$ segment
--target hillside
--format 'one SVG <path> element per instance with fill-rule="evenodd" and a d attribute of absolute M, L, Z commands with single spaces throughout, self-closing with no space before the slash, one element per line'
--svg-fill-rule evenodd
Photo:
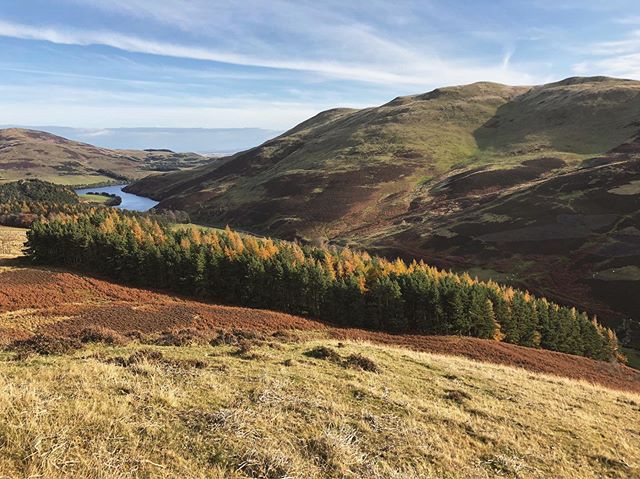
<path fill-rule="evenodd" d="M 361 110 L 338 109 L 324 112 L 261 146 L 194 170 L 147 178 L 130 186 L 129 190 L 161 200 L 160 207 L 187 210 L 195 221 L 236 227 L 287 238 L 337 242 L 437 262 L 442 267 L 476 268 L 478 273 L 546 293 L 596 312 L 609 321 L 639 310 L 628 290 L 638 287 L 637 227 L 638 195 L 638 148 L 633 139 L 640 133 L 640 82 L 597 77 L 575 78 L 536 87 L 516 87 L 487 83 L 438 89 L 426 94 L 398 98 L 380 107 Z M 553 278 L 548 264 L 564 265 L 570 278 Z M 465 213 L 478 210 L 472 226 L 458 225 Z M 579 256 L 578 269 L 562 256 L 568 251 Z M 512 231 L 510 242 L 500 236 L 500 231 Z M 465 245 L 465 235 L 475 240 Z M 546 241 L 544 246 L 530 239 Z"/>
<path fill-rule="evenodd" d="M 369 478 L 387 477 L 418 478 L 507 477 L 592 479 L 601 477 L 636 478 L 640 470 L 640 448 L 636 445 L 640 415 L 640 374 L 623 366 L 580 357 L 471 338 L 395 335 L 332 327 L 319 322 L 270 311 L 212 305 L 57 270 L 37 269 L 2 259 L 0 274 L 0 420 L 3 441 L 0 445 L 0 475 L 11 477 L 108 477 L 321 478 L 326 477 Z M 3 246 L 24 234 L 24 230 L 1 228 Z"/>
<path fill-rule="evenodd" d="M 170 291 L 223 304 L 268 309 L 319 319 L 341 326 L 397 333 L 412 333 L 468 336 L 557 351 L 607 361 L 617 359 L 618 341 L 615 333 L 584 312 L 570 306 L 562 306 L 523 291 L 437 269 L 423 262 L 406 263 L 399 259 L 392 261 L 343 248 L 302 247 L 296 243 L 239 234 L 230 229 L 207 230 L 163 224 L 154 219 L 106 209 L 90 209 L 71 215 L 60 215 L 45 222 L 35 222 L 29 231 L 25 251 L 31 264 L 67 267 L 81 271 L 101 274 L 126 284 Z"/>
<path fill-rule="evenodd" d="M 417 479 L 518 477 L 555 479 L 636 478 L 640 472 L 640 451 L 637 440 L 640 396 L 506 367 L 483 364 L 459 358 L 411 352 L 359 342 L 257 337 L 239 344 L 214 343 L 179 346 L 146 346 L 135 342 L 125 346 L 88 345 L 87 349 L 59 356 L 39 357 L 0 353 L 0 423 L 5 424 L 0 473 L 7 477 L 62 477 L 175 478 L 194 477 L 225 478 L 413 478 Z M 377 372 L 363 371 L 351 357 L 375 366 Z M 334 359 L 314 358 L 315 353 L 334 350 Z"/>
<path fill-rule="evenodd" d="M 69 185 L 88 185 L 109 182 L 122 182 L 143 177 L 155 171 L 168 171 L 196 166 L 208 159 L 193 153 L 178 153 L 162 150 L 139 151 L 135 150 L 111 150 L 73 141 L 54 135 L 40 131 L 12 128 L 0 130 L 0 182 L 7 182 L 21 179 L 34 178 Z"/>
<path fill-rule="evenodd" d="M 626 153 L 631 150 L 640 152 L 640 141 L 593 160 L 586 161 L 579 167 L 536 181 L 526 187 L 500 192 L 482 190 L 485 177 L 493 172 L 476 171 L 449 178 L 438 185 L 439 190 L 433 197 L 428 194 L 416 201 L 424 201 L 410 213 L 401 217 L 402 223 L 385 230 L 382 237 L 380 230 L 369 229 L 358 232 L 383 253 L 406 255 L 414 252 L 427 257 L 436 264 L 467 270 L 479 276 L 526 287 L 564 303 L 575 303 L 587 307 L 604 318 L 613 318 L 621 314 L 639 320 L 640 299 L 636 293 L 640 284 L 640 156 Z M 436 210 L 440 201 L 456 202 L 457 210 L 424 219 L 419 213 L 423 208 Z M 640 345 L 640 328 L 632 339 Z"/>
<path fill-rule="evenodd" d="M 431 336 L 416 334 L 400 335 L 332 325 L 324 322 L 268 310 L 216 305 L 147 289 L 135 288 L 63 270 L 31 267 L 21 262 L 26 229 L 0 227 L 0 237 L 3 248 L 0 252 L 0 348 L 14 340 L 26 339 L 37 333 L 57 337 L 74 337 L 88 327 L 114 331 L 123 335 L 159 335 L 179 331 L 197 331 L 200 336 L 213 337 L 221 330 L 241 330 L 276 336 L 283 331 L 294 331 L 311 335 L 316 338 L 369 341 L 380 345 L 397 346 L 417 351 L 462 356 L 478 361 L 521 367 L 530 371 L 583 380 L 616 389 L 640 392 L 640 372 L 614 362 L 598 361 L 578 356 L 513 345 L 496 341 L 456 336 Z"/>

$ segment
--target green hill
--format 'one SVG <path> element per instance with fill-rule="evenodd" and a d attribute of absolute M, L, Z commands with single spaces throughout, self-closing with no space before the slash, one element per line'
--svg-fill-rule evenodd
<path fill-rule="evenodd" d="M 640 82 L 596 77 L 575 78 L 536 87 L 516 87 L 487 83 L 438 89 L 429 93 L 399 98 L 379 107 L 360 110 L 337 109 L 324 112 L 263 145 L 191 171 L 150 177 L 134 184 L 129 190 L 161 200 L 160 207 L 187 210 L 196 221 L 311 241 L 329 241 L 439 262 L 440 267 L 480 268 L 480 273 L 553 294 L 560 300 L 575 302 L 610 319 L 635 313 L 638 309 L 628 293 L 639 286 L 636 272 L 640 264 L 637 252 L 638 171 L 637 159 L 640 149 L 634 139 L 640 131 Z M 549 265 L 562 264 L 570 277 L 556 277 Z M 472 226 L 458 225 L 466 212 L 475 215 Z M 596 285 L 611 287 L 613 294 L 596 294 Z M 519 230 L 506 236 L 490 236 L 501 231 Z M 605 250 L 608 244 L 612 249 L 603 257 L 592 253 Z M 589 253 L 567 257 L 567 251 Z"/>

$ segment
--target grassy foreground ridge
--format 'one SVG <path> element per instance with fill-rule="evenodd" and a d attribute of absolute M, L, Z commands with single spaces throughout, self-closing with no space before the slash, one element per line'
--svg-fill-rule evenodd
<path fill-rule="evenodd" d="M 2 260 L 0 267 L 0 461 L 0 477 L 93 478 L 263 478 L 267 479 L 374 478 L 442 479 L 545 478 L 554 479 L 637 478 L 639 470 L 640 374 L 622 365 L 476 338 L 387 334 L 347 328 L 333 328 L 316 321 L 265 310 L 221 306 L 124 286 L 58 269 L 28 267 L 13 260 Z M 0 258 L 20 256 L 26 230 L 0 227 Z"/>
<path fill-rule="evenodd" d="M 8 352 L 0 355 L 0 477 L 165 478 L 327 478 L 556 478 L 635 478 L 640 474 L 640 450 L 637 439 L 640 420 L 640 396 L 507 367 L 354 342 L 319 341 L 302 335 L 256 338 L 235 343 L 228 337 L 215 345 L 163 346 L 95 346 L 62 356 L 32 357 L 15 361 Z M 376 372 L 364 371 L 352 357 L 363 357 L 375 366 Z"/>

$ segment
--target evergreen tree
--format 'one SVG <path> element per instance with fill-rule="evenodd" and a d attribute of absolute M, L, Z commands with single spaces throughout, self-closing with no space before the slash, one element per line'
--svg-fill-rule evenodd
<path fill-rule="evenodd" d="M 320 318 L 345 326 L 362 327 L 397 332 L 409 331 L 433 334 L 456 334 L 501 340 L 533 347 L 539 347 L 606 360 L 617 355 L 617 339 L 614 333 L 583 313 L 492 282 L 483 283 L 471 277 L 438 270 L 420 262 L 391 261 L 346 249 L 302 247 L 298 244 L 244 236 L 228 228 L 224 231 L 174 230 L 160 222 L 156 216 L 140 215 L 101 208 L 85 209 L 68 204 L 50 216 L 34 222 L 28 234 L 26 252 L 33 261 L 46 264 L 59 264 L 101 273 L 134 284 L 175 290 L 219 302 L 266 308 Z M 50 213 L 54 210 L 31 205 L 34 211 Z M 25 202 L 15 201 L 16 208 Z"/>

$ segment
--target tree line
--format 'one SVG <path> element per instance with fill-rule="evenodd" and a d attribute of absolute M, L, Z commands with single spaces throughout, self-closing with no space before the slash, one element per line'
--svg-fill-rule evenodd
<path fill-rule="evenodd" d="M 0 185 L 0 224 L 8 226 L 23 227 L 29 227 L 35 220 L 49 217 L 52 213 L 61 212 L 72 214 L 81 211 L 82 206 L 77 195 L 71 188 L 35 179 L 12 182 Z"/>
<path fill-rule="evenodd" d="M 78 215 L 84 212 L 93 212 L 97 207 L 118 206 L 122 200 L 120 196 L 106 193 L 95 193 L 111 197 L 114 201 L 106 202 L 101 205 L 82 203 L 74 190 L 69 187 L 35 179 L 21 180 L 0 185 L 0 225 L 29 228 L 34 221 L 52 218 L 61 213 L 68 215 Z M 164 210 L 160 212 L 144 213 L 149 217 L 164 224 L 173 223 L 190 223 L 189 215 L 183 211 Z"/>
<path fill-rule="evenodd" d="M 585 313 L 492 281 L 482 282 L 467 275 L 439 270 L 422 262 L 392 261 L 346 248 L 302 246 L 296 243 L 243 235 L 231 230 L 208 230 L 163 224 L 152 217 L 103 208 L 93 208 L 73 213 L 60 212 L 50 218 L 35 222 L 28 233 L 27 251 L 32 260 L 39 263 L 63 265 L 105 275 L 133 285 L 171 290 L 222 303 L 271 309 L 298 315 L 306 315 L 338 325 L 401 333 L 446 334 L 479 337 L 606 360 L 616 356 L 617 342 L 615 334 Z"/>

